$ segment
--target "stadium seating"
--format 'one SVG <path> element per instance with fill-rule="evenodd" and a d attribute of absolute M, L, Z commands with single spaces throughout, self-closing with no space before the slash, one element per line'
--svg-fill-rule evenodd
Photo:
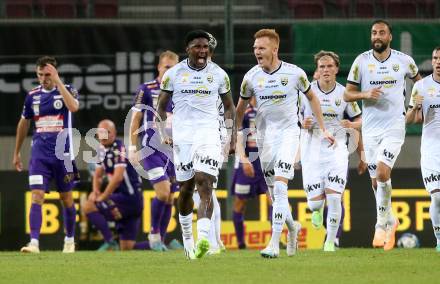
<path fill-rule="evenodd" d="M 98 18 L 114 18 L 118 16 L 118 0 L 94 0 L 93 3 L 94 16 Z"/>
<path fill-rule="evenodd" d="M 33 0 L 5 0 L 5 14 L 7 18 L 25 18 L 32 17 L 33 11 Z"/>
<path fill-rule="evenodd" d="M 288 0 L 288 7 L 292 10 L 293 16 L 296 19 L 321 18 L 325 17 L 325 8 L 324 1 L 322 0 Z"/>
<path fill-rule="evenodd" d="M 416 18 L 418 14 L 417 13 L 418 9 L 417 8 L 417 2 L 413 0 L 388 0 L 384 2 L 385 6 L 385 13 L 387 17 L 392 18 Z"/>
<path fill-rule="evenodd" d="M 77 0 L 37 0 L 37 7 L 42 10 L 42 15 L 46 17 L 53 18 L 76 18 L 76 10 Z"/>

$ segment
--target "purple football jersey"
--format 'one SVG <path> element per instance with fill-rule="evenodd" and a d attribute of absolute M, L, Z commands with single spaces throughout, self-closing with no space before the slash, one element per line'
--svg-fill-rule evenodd
<path fill-rule="evenodd" d="M 26 96 L 22 114 L 22 117 L 26 119 L 33 119 L 35 126 L 32 141 L 32 149 L 31 154 L 32 158 L 49 158 L 62 157 L 63 153 L 69 153 L 73 160 L 73 154 L 70 154 L 71 144 L 72 115 L 66 106 L 61 95 L 56 87 L 52 90 L 48 91 L 43 89 L 42 86 L 38 86 L 29 92 Z M 78 100 L 78 91 L 69 85 L 65 85 L 68 91 Z M 61 144 L 57 147 L 57 137 L 60 132 L 66 133 L 62 136 Z M 56 155 L 56 150 L 61 152 Z"/>
<path fill-rule="evenodd" d="M 121 166 L 126 168 L 123 180 L 118 187 L 113 193 L 119 193 L 131 196 L 141 196 L 141 180 L 138 174 L 126 157 L 126 151 L 125 147 L 121 141 L 117 139 L 113 142 L 111 146 L 107 147 L 100 145 L 99 152 L 100 163 L 98 163 L 98 166 L 103 166 L 107 175 L 111 178 L 114 172 L 115 168 Z"/>
<path fill-rule="evenodd" d="M 160 90 L 160 83 L 156 78 L 155 80 L 141 84 L 136 92 L 134 103 L 134 109 L 143 112 L 142 129 L 141 135 L 143 136 L 142 141 L 142 145 L 144 146 L 148 145 L 156 149 L 160 143 L 159 136 L 154 134 L 157 130 L 155 123 L 156 116 L 157 112 L 157 107 Z M 167 106 L 166 111 L 172 114 L 173 108 L 172 100 L 170 100 Z M 171 127 L 167 127 L 167 131 L 171 134 Z"/>

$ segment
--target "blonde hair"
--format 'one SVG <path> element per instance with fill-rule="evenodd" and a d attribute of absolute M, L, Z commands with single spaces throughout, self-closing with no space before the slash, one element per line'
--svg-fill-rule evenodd
<path fill-rule="evenodd" d="M 174 60 L 178 62 L 179 60 L 179 56 L 175 53 L 173 51 L 167 50 L 163 52 L 159 55 L 159 61 L 163 60 L 161 59 L 167 57 Z"/>
<path fill-rule="evenodd" d="M 267 37 L 271 40 L 275 42 L 277 47 L 279 46 L 280 40 L 279 34 L 274 30 L 276 29 L 261 29 L 254 34 L 254 39 L 257 39 L 263 37 Z"/>
<path fill-rule="evenodd" d="M 320 50 L 317 54 L 314 55 L 314 61 L 317 67 L 318 67 L 318 61 L 323 57 L 328 56 L 332 58 L 334 60 L 336 67 L 339 67 L 340 63 L 340 61 L 339 56 L 335 53 L 331 51 Z"/>

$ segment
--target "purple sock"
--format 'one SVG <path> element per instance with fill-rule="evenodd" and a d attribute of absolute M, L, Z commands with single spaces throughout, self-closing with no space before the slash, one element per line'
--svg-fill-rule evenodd
<path fill-rule="evenodd" d="M 171 218 L 172 210 L 172 204 L 166 204 L 164 207 L 164 211 L 162 217 L 160 225 L 160 233 L 162 241 L 164 242 L 167 231 L 168 226 Z"/>
<path fill-rule="evenodd" d="M 324 206 L 323 215 L 323 224 L 324 228 L 327 228 L 327 221 L 328 207 L 326 206 Z"/>
<path fill-rule="evenodd" d="M 33 239 L 39 239 L 40 232 L 42 223 L 42 212 L 41 205 L 34 203 L 32 203 L 30 210 L 29 218 L 30 224 L 30 237 Z"/>
<path fill-rule="evenodd" d="M 76 213 L 76 209 L 74 205 L 72 207 L 68 208 L 63 208 L 64 225 L 67 238 L 68 237 L 73 237 L 75 233 Z"/>
<path fill-rule="evenodd" d="M 147 241 L 143 241 L 145 242 L 136 242 L 133 248 L 135 250 L 148 250 L 150 249 L 149 242 Z"/>
<path fill-rule="evenodd" d="M 342 204 L 342 209 L 340 223 L 337 233 L 336 237 L 340 239 L 342 235 L 343 225 L 343 223 L 345 215 L 345 209 L 343 203 Z"/>
<path fill-rule="evenodd" d="M 164 210 L 166 203 L 160 200 L 156 197 L 152 200 L 151 209 L 151 233 L 155 234 L 160 233 L 160 226 L 162 217 L 164 213 Z"/>
<path fill-rule="evenodd" d="M 88 214 L 87 215 L 88 220 L 100 231 L 104 238 L 105 242 L 109 242 L 113 241 L 113 237 L 106 220 L 102 214 L 96 211 Z"/>
<path fill-rule="evenodd" d="M 238 246 L 243 245 L 245 244 L 244 237 L 244 218 L 242 213 L 240 213 L 233 211 L 233 221 L 235 229 L 237 240 Z"/>

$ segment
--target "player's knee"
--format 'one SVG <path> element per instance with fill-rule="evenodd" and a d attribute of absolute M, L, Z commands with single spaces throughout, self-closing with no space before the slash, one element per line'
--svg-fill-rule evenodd
<path fill-rule="evenodd" d="M 86 214 L 88 214 L 92 212 L 97 211 L 97 209 L 93 201 L 89 200 L 87 200 L 82 207 L 83 212 Z"/>
<path fill-rule="evenodd" d="M 61 194 L 60 193 L 60 198 L 62 202 L 64 207 L 68 208 L 72 207 L 74 203 L 73 201 L 73 197 L 71 193 L 72 192 L 67 192 L 69 193 Z"/>
<path fill-rule="evenodd" d="M 320 210 L 324 205 L 324 201 L 326 200 L 322 199 L 318 200 L 308 199 L 307 202 L 308 206 L 311 211 L 315 211 Z"/>
<path fill-rule="evenodd" d="M 246 200 L 235 197 L 234 202 L 234 212 L 240 213 L 244 213 L 245 210 Z"/>
<path fill-rule="evenodd" d="M 389 180 L 390 178 L 391 170 L 388 166 L 383 163 L 379 162 L 378 165 L 376 173 L 376 180 L 380 182 L 385 182 Z"/>
<path fill-rule="evenodd" d="M 44 191 L 36 190 L 38 191 L 32 191 L 32 203 L 37 203 L 35 204 L 43 205 L 44 201 L 44 195 L 45 195 Z"/>

